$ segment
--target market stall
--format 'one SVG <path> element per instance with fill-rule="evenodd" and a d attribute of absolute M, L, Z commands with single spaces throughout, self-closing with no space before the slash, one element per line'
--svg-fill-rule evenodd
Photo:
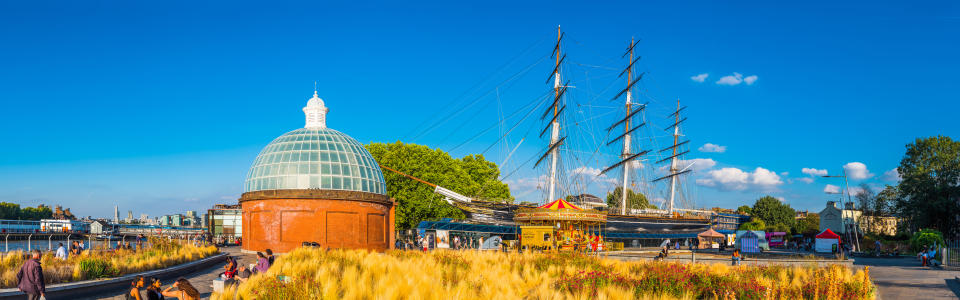
<path fill-rule="evenodd" d="M 699 243 L 699 249 L 719 249 L 720 243 L 724 242 L 725 237 L 726 236 L 712 229 L 710 229 L 697 235 Z"/>
<path fill-rule="evenodd" d="M 746 231 L 742 236 L 738 237 L 738 245 L 741 252 L 746 253 L 759 253 L 760 251 L 759 243 L 760 239 L 758 235 L 753 231 Z"/>
<path fill-rule="evenodd" d="M 514 220 L 520 225 L 521 235 L 527 237 L 522 231 L 529 229 L 537 231 L 537 239 L 521 238 L 521 245 L 528 248 L 537 247 L 544 250 L 544 241 L 552 244 L 547 248 L 551 250 L 574 251 L 601 251 L 605 248 L 603 237 L 607 215 L 599 211 L 582 209 L 561 199 L 552 202 L 536 208 L 526 208 L 518 209 L 514 216 Z M 552 235 L 549 239 L 541 235 L 545 232 L 543 226 L 549 226 L 553 228 Z"/>
<path fill-rule="evenodd" d="M 840 243 L 840 236 L 836 234 L 830 229 L 826 229 L 815 237 L 815 252 L 833 252 L 837 249 L 839 249 Z"/>

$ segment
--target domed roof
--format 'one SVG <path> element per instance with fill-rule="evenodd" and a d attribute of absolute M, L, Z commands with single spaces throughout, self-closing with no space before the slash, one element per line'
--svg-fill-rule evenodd
<path fill-rule="evenodd" d="M 382 172 L 375 160 L 362 144 L 349 136 L 338 131 L 325 127 L 325 117 L 326 109 L 316 93 L 308 103 L 308 108 L 321 108 L 324 110 L 305 109 L 307 124 L 306 128 L 297 129 L 286 133 L 275 139 L 262 150 L 249 170 L 244 186 L 244 193 L 249 192 L 268 190 L 299 189 L 316 189 L 358 191 L 386 195 L 386 187 Z"/>

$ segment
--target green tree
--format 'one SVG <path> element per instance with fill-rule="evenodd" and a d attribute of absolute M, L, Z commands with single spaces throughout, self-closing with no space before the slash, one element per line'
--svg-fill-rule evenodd
<path fill-rule="evenodd" d="M 500 171 L 496 164 L 485 160 L 482 155 L 470 155 L 460 159 L 453 158 L 446 152 L 421 145 L 397 142 L 392 144 L 372 143 L 365 146 L 379 164 L 421 179 L 473 198 L 501 202 L 513 202 L 508 186 L 499 180 Z M 387 194 L 398 202 L 395 211 L 397 229 L 415 228 L 420 221 L 447 218 L 463 219 L 465 216 L 461 210 L 445 202 L 442 197 L 434 193 L 434 188 L 428 185 L 402 176 L 384 169 L 383 173 L 387 186 Z"/>
<path fill-rule="evenodd" d="M 631 189 L 627 189 L 627 209 L 655 209 L 657 207 L 649 202 L 645 195 L 641 193 L 635 192 Z M 617 187 L 606 195 L 606 202 L 609 209 L 618 210 L 620 207 L 620 203 L 622 199 L 622 187 Z"/>
<path fill-rule="evenodd" d="M 0 219 L 11 219 L 15 220 L 21 218 L 20 213 L 21 213 L 21 209 L 19 204 L 10 203 L 4 202 L 0 202 Z"/>
<path fill-rule="evenodd" d="M 791 230 L 795 234 L 814 235 L 819 233 L 819 215 L 815 213 L 809 213 L 806 217 L 796 220 Z"/>
<path fill-rule="evenodd" d="M 737 214 L 747 215 L 751 215 L 752 212 L 752 208 L 750 206 L 746 205 L 741 205 L 743 206 L 738 207 L 736 211 Z"/>
<path fill-rule="evenodd" d="M 765 230 L 767 227 L 766 223 L 763 220 L 759 219 L 754 219 L 749 222 L 741 224 L 739 228 L 739 230 Z"/>
<path fill-rule="evenodd" d="M 875 197 L 873 205 L 874 205 L 873 210 L 876 215 L 885 216 L 889 215 L 893 212 L 891 210 L 896 201 L 899 196 L 899 192 L 897 186 L 886 185 L 884 189 L 879 192 Z"/>
<path fill-rule="evenodd" d="M 919 138 L 913 143 L 906 145 L 906 152 L 897 169 L 902 179 L 899 185 L 899 195 L 896 207 L 901 216 L 908 221 L 910 229 L 929 228 L 936 229 L 950 236 L 957 236 L 960 231 L 960 205 L 958 201 L 960 197 L 960 141 L 955 141 L 945 135 L 935 137 Z"/>
<path fill-rule="evenodd" d="M 751 210 L 755 219 L 758 218 L 762 220 L 769 225 L 784 225 L 788 228 L 792 225 L 795 217 L 795 210 L 788 205 L 783 203 L 774 197 L 768 195 L 760 198 L 757 200 Z"/>
<path fill-rule="evenodd" d="M 864 215 L 870 216 L 875 215 L 875 211 L 873 211 L 875 207 L 874 203 L 875 199 L 875 194 L 873 190 L 870 186 L 865 183 L 860 183 L 860 191 L 855 197 L 858 206 L 857 208 L 861 210 Z"/>

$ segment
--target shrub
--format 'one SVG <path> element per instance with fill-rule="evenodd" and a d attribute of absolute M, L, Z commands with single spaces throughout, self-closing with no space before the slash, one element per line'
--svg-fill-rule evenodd
<path fill-rule="evenodd" d="M 73 273 L 74 280 L 80 280 L 91 279 L 115 276 L 117 271 L 111 264 L 109 260 L 101 257 L 82 257 L 77 263 L 74 269 L 74 275 Z"/>
<path fill-rule="evenodd" d="M 933 246 L 934 244 L 942 246 L 945 244 L 942 233 L 936 230 L 930 229 L 923 229 L 911 236 L 910 243 L 911 248 L 914 252 L 918 252 L 929 246 Z"/>

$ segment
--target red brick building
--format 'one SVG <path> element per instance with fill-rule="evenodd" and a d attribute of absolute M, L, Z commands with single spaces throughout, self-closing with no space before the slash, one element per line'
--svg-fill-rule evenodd
<path fill-rule="evenodd" d="M 285 253 L 306 243 L 315 243 L 324 248 L 361 248 L 382 251 L 390 248 L 394 241 L 394 201 L 386 196 L 386 187 L 380 167 L 362 144 L 340 132 L 326 127 L 325 117 L 328 110 L 316 92 L 303 110 L 306 116 L 306 127 L 288 132 L 275 139 L 261 151 L 249 171 L 240 200 L 243 215 L 242 234 L 244 251 L 263 251 L 268 248 L 278 253 Z"/>

